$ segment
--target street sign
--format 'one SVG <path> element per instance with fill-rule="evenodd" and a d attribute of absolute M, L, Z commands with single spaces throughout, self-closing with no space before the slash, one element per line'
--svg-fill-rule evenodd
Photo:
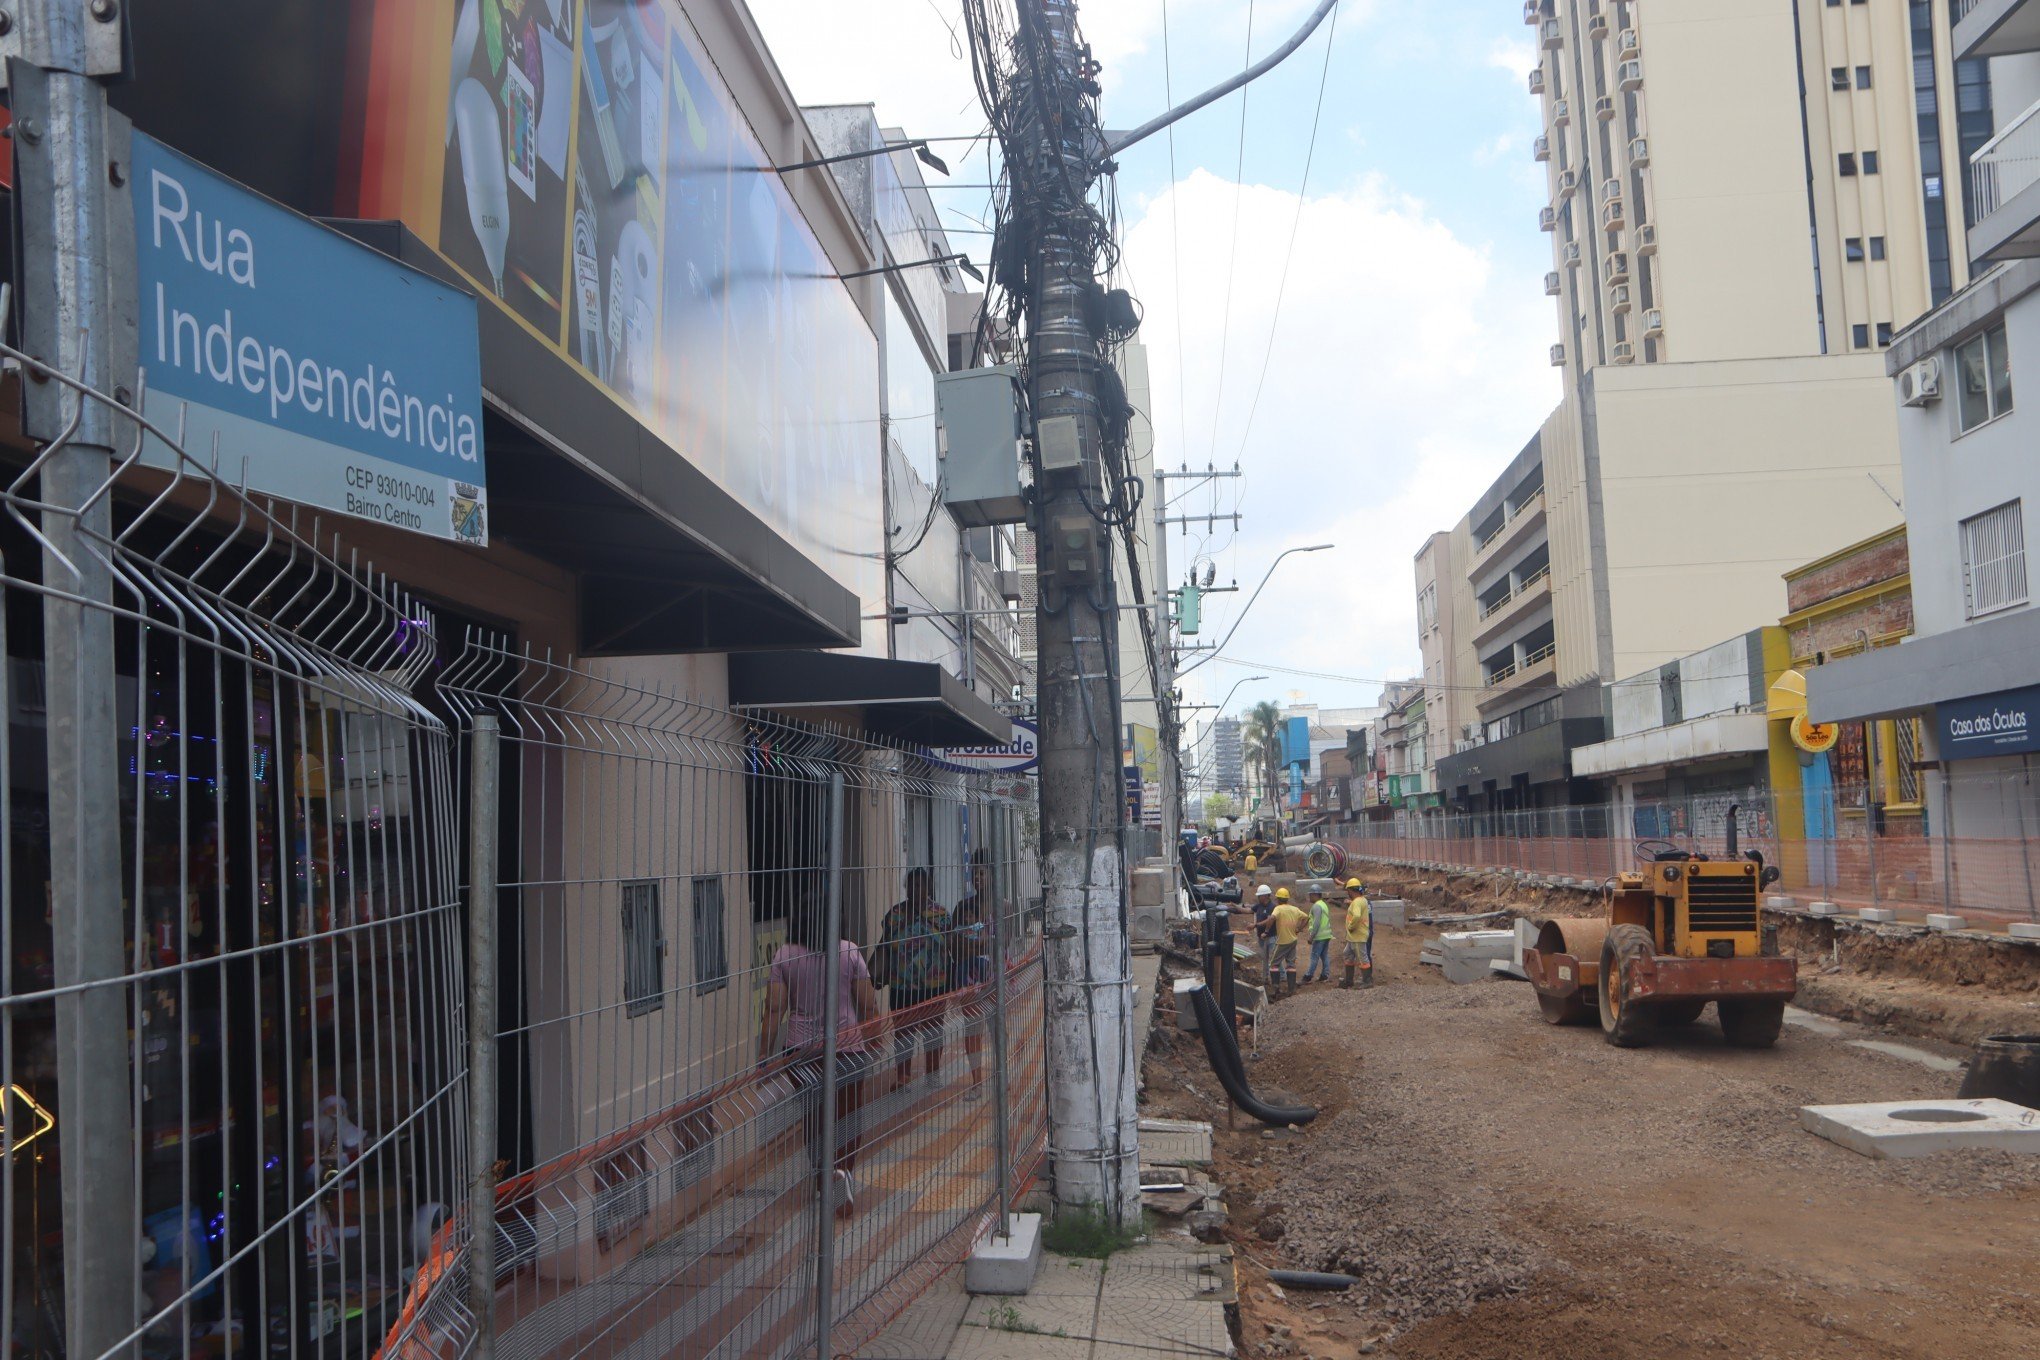
<path fill-rule="evenodd" d="M 1016 718 L 1011 720 L 1013 739 L 1002 745 L 935 747 L 930 753 L 937 761 L 961 768 L 995 773 L 1016 774 L 1034 769 L 1038 763 L 1038 730 L 1033 721 Z"/>
<path fill-rule="evenodd" d="M 219 477 L 283 499 L 478 547 L 488 542 L 478 325 L 475 299 L 282 207 L 137 132 L 132 154 L 140 348 L 148 385 L 145 414 L 167 431 L 182 428 L 185 451 L 209 469 L 217 447 Z M 143 462 L 176 471 L 177 456 L 153 437 L 144 447 Z"/>

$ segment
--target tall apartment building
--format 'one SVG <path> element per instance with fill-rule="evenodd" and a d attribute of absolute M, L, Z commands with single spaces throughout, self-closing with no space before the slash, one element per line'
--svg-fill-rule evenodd
<path fill-rule="evenodd" d="M 1203 781 L 1206 787 L 1229 793 L 1237 797 L 1243 793 L 1245 787 L 1243 759 L 1242 724 L 1237 718 L 1220 717 L 1211 726 L 1211 767 L 1208 777 Z"/>
<path fill-rule="evenodd" d="M 1550 805 L 1594 796 L 1571 780 L 1570 751 L 1605 735 L 1604 681 L 1641 672 L 1786 613 L 1782 572 L 1897 523 L 1902 492 L 1897 432 L 1882 352 L 1898 330 L 1970 280 L 1963 235 L 1974 216 L 1967 177 L 1949 172 L 1992 136 L 1996 70 L 1954 49 L 1946 0 L 1525 0 L 1540 59 L 1529 80 L 1546 124 L 1533 152 L 1549 166 L 1551 201 L 1539 221 L 1552 237 L 1558 336 L 1550 357 L 1565 373 L 1564 399 L 1457 526 L 1420 554 L 1419 593 L 1432 586 L 1443 623 L 1424 643 L 1431 689 L 1460 695 L 1452 733 L 1433 722 L 1437 788 L 1463 809 Z M 1428 665 L 1443 656 L 1448 683 L 1433 681 Z"/>

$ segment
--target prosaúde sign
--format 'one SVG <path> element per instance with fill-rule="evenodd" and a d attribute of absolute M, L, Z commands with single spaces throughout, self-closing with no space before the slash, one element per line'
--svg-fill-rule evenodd
<path fill-rule="evenodd" d="M 476 546 L 487 544 L 487 518 L 476 300 L 280 206 L 137 132 L 133 145 L 140 350 L 148 385 L 145 414 L 167 431 L 183 426 L 186 453 L 208 468 L 217 446 L 219 477 L 286 500 Z M 142 455 L 149 464 L 172 469 L 179 460 L 153 438 Z"/>
<path fill-rule="evenodd" d="M 931 753 L 936 760 L 949 765 L 972 770 L 1012 774 L 1033 770 L 1038 764 L 1038 729 L 1030 720 L 1011 719 L 1013 738 L 1009 743 L 998 745 L 956 746 L 934 748 Z"/>
<path fill-rule="evenodd" d="M 1937 704 L 1937 713 L 1940 726 L 1940 755 L 1946 760 L 2022 754 L 2040 751 L 2040 685 Z"/>

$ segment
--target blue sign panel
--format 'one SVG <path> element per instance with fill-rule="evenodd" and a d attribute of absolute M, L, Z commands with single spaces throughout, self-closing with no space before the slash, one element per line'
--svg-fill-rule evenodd
<path fill-rule="evenodd" d="M 2040 752 L 2040 685 L 1959 700 L 1943 701 L 1937 705 L 1941 758 L 1953 760 Z"/>
<path fill-rule="evenodd" d="M 470 297 L 263 198 L 139 133 L 133 151 L 141 349 L 148 390 L 145 413 L 168 431 L 183 426 L 185 451 L 209 466 L 217 447 L 219 476 L 261 493 L 463 543 L 487 543 L 486 496 L 476 302 Z M 175 455 L 152 439 L 143 459 L 159 467 L 175 467 Z"/>

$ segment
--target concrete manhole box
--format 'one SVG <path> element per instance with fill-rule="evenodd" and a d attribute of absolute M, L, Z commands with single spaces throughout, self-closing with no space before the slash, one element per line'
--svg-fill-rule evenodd
<path fill-rule="evenodd" d="M 1964 1149 L 1983 1149 L 2040 1154 L 2040 1111 L 1999 1099 L 1923 1100 L 1801 1107 L 1800 1122 L 1807 1131 L 1870 1157 L 1903 1158 Z"/>

